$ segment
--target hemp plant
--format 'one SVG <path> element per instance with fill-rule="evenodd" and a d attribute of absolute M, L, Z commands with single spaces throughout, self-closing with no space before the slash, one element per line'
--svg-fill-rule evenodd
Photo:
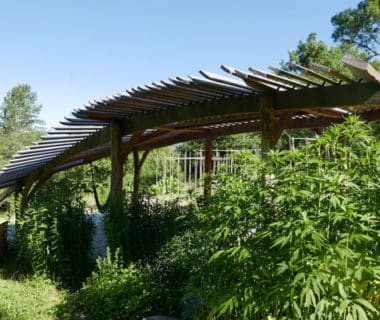
<path fill-rule="evenodd" d="M 272 152 L 266 161 L 249 154 L 241 154 L 237 160 L 239 164 L 235 173 L 220 175 L 215 179 L 216 192 L 203 209 L 203 224 L 210 253 L 208 262 L 200 266 L 191 286 L 193 292 L 201 297 L 204 308 L 201 318 L 216 319 L 334 319 L 354 320 L 376 319 L 380 318 L 380 232 L 379 226 L 380 204 L 380 143 L 372 136 L 368 126 L 354 116 L 349 118 L 343 123 L 326 130 L 316 141 L 296 150 Z"/>

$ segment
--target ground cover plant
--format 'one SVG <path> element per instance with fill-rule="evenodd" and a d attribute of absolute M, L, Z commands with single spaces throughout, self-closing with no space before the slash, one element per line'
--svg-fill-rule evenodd
<path fill-rule="evenodd" d="M 0 277 L 0 295 L 3 299 L 0 299 L 0 319 L 5 320 L 25 320 L 36 319 L 43 320 L 54 319 L 54 305 L 58 304 L 62 299 L 64 295 L 64 292 L 57 290 L 54 284 L 50 281 L 44 278 L 38 277 L 30 277 L 22 279 L 7 279 Z"/>
<path fill-rule="evenodd" d="M 193 278 L 190 293 L 198 295 L 202 300 L 203 312 L 199 315 L 199 319 L 264 319 L 268 317 L 279 319 L 376 319 L 380 317 L 380 260 L 379 255 L 380 165 L 380 144 L 371 134 L 367 126 L 355 117 L 350 117 L 345 123 L 326 130 L 316 142 L 298 150 L 271 153 L 267 162 L 249 154 L 240 155 L 239 168 L 235 174 L 221 175 L 215 180 L 216 192 L 203 209 L 203 230 L 210 253 L 208 262 L 199 266 L 197 276 Z"/>

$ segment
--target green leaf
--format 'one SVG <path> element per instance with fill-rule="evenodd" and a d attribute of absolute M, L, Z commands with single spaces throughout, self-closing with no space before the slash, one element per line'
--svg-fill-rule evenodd
<path fill-rule="evenodd" d="M 351 300 L 347 299 L 346 299 L 342 301 L 339 306 L 339 310 L 340 314 L 341 314 L 345 313 L 347 308 L 351 302 Z"/>
<path fill-rule="evenodd" d="M 347 299 L 347 295 L 344 289 L 344 287 L 342 283 L 339 283 L 338 286 L 338 290 L 340 295 L 343 299 Z"/>
<path fill-rule="evenodd" d="M 362 299 L 357 299 L 354 301 L 360 304 L 369 310 L 370 310 L 376 314 L 379 314 L 379 312 L 369 301 Z"/>
<path fill-rule="evenodd" d="M 358 305 L 353 305 L 353 310 L 356 311 L 357 315 L 357 319 L 360 320 L 368 320 L 367 314 L 366 313 L 362 307 Z"/>
<path fill-rule="evenodd" d="M 301 279 L 304 279 L 305 275 L 304 273 L 298 273 L 294 278 L 293 282 L 291 283 L 294 285 L 298 283 L 298 281 L 299 283 Z"/>
<path fill-rule="evenodd" d="M 209 258 L 208 263 L 210 263 L 215 260 L 219 258 L 222 254 L 225 254 L 225 250 L 220 250 L 216 252 L 210 257 L 210 260 Z"/>

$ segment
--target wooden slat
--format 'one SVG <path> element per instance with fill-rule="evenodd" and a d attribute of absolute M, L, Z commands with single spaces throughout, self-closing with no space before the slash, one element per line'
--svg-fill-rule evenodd
<path fill-rule="evenodd" d="M 308 87 L 313 86 L 318 86 L 316 87 L 322 86 L 322 83 L 314 81 L 305 77 L 280 69 L 272 66 L 269 66 L 268 68 L 277 74 L 285 76 L 291 79 L 294 79 L 298 81 L 304 82 Z"/>
<path fill-rule="evenodd" d="M 201 70 L 200 73 L 205 77 L 210 80 L 226 84 L 234 86 L 248 90 L 252 89 L 251 88 L 241 81 L 237 81 L 236 79 L 230 78 L 220 75 L 205 71 Z"/>
<path fill-rule="evenodd" d="M 247 74 L 246 74 L 235 69 L 234 68 L 223 65 L 222 64 L 222 69 L 227 72 L 240 78 L 244 80 L 248 86 L 249 86 L 257 90 L 267 93 L 276 91 L 279 88 L 270 84 L 264 83 L 262 82 L 264 81 L 255 81 L 253 78 L 249 79 Z"/>
<path fill-rule="evenodd" d="M 209 88 L 213 88 L 228 95 L 229 95 L 251 94 L 255 92 L 250 88 L 251 89 L 242 88 L 235 85 L 231 85 L 226 83 L 218 83 L 214 81 L 211 81 L 207 79 L 191 76 L 190 78 L 194 83 L 203 85 Z"/>
<path fill-rule="evenodd" d="M 176 128 L 165 126 L 158 126 L 154 127 L 154 129 L 162 131 L 169 131 L 186 132 L 207 132 L 207 129 L 199 128 L 185 128 L 187 127 L 181 128 Z"/>
<path fill-rule="evenodd" d="M 335 78 L 345 82 L 348 83 L 352 83 L 356 82 L 352 79 L 330 68 L 316 63 L 311 61 L 309 64 L 309 66 L 313 68 L 318 70 L 318 71 L 326 73 Z"/>
<path fill-rule="evenodd" d="M 340 119 L 344 117 L 344 114 L 339 112 L 334 112 L 333 110 L 329 109 L 305 109 L 301 111 L 303 111 L 307 113 L 310 113 L 317 116 L 320 116 L 329 118 Z"/>
<path fill-rule="evenodd" d="M 303 73 L 323 81 L 323 83 L 328 83 L 334 85 L 340 84 L 339 83 L 330 78 L 324 76 L 298 64 L 290 62 L 286 63 L 292 68 L 298 69 L 299 70 Z"/>
<path fill-rule="evenodd" d="M 298 81 L 296 81 L 283 77 L 273 74 L 264 72 L 258 69 L 250 67 L 249 70 L 252 72 L 267 78 L 270 79 L 288 84 L 289 85 L 293 87 L 291 88 L 306 88 L 306 85 Z"/>

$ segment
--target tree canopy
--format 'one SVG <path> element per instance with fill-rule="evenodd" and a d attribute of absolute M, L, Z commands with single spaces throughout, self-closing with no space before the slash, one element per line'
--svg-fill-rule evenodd
<path fill-rule="evenodd" d="M 0 166 L 2 167 L 21 147 L 25 146 L 38 139 L 43 130 L 43 122 L 38 118 L 42 107 L 42 105 L 37 103 L 37 96 L 36 92 L 32 91 L 31 86 L 27 84 L 19 84 L 7 92 L 0 107 Z"/>
<path fill-rule="evenodd" d="M 27 84 L 19 84 L 8 91 L 0 108 L 0 126 L 3 134 L 8 134 L 12 132 L 19 132 L 19 133 L 31 131 L 37 125 L 42 124 L 38 117 L 43 105 L 37 104 L 37 94 L 31 90 L 31 86 Z"/>
<path fill-rule="evenodd" d="M 369 60 L 380 56 L 380 0 L 364 0 L 359 3 L 355 9 L 349 8 L 335 15 L 330 19 L 335 29 L 331 37 L 337 42 L 343 45 L 353 46 L 365 52 Z"/>

